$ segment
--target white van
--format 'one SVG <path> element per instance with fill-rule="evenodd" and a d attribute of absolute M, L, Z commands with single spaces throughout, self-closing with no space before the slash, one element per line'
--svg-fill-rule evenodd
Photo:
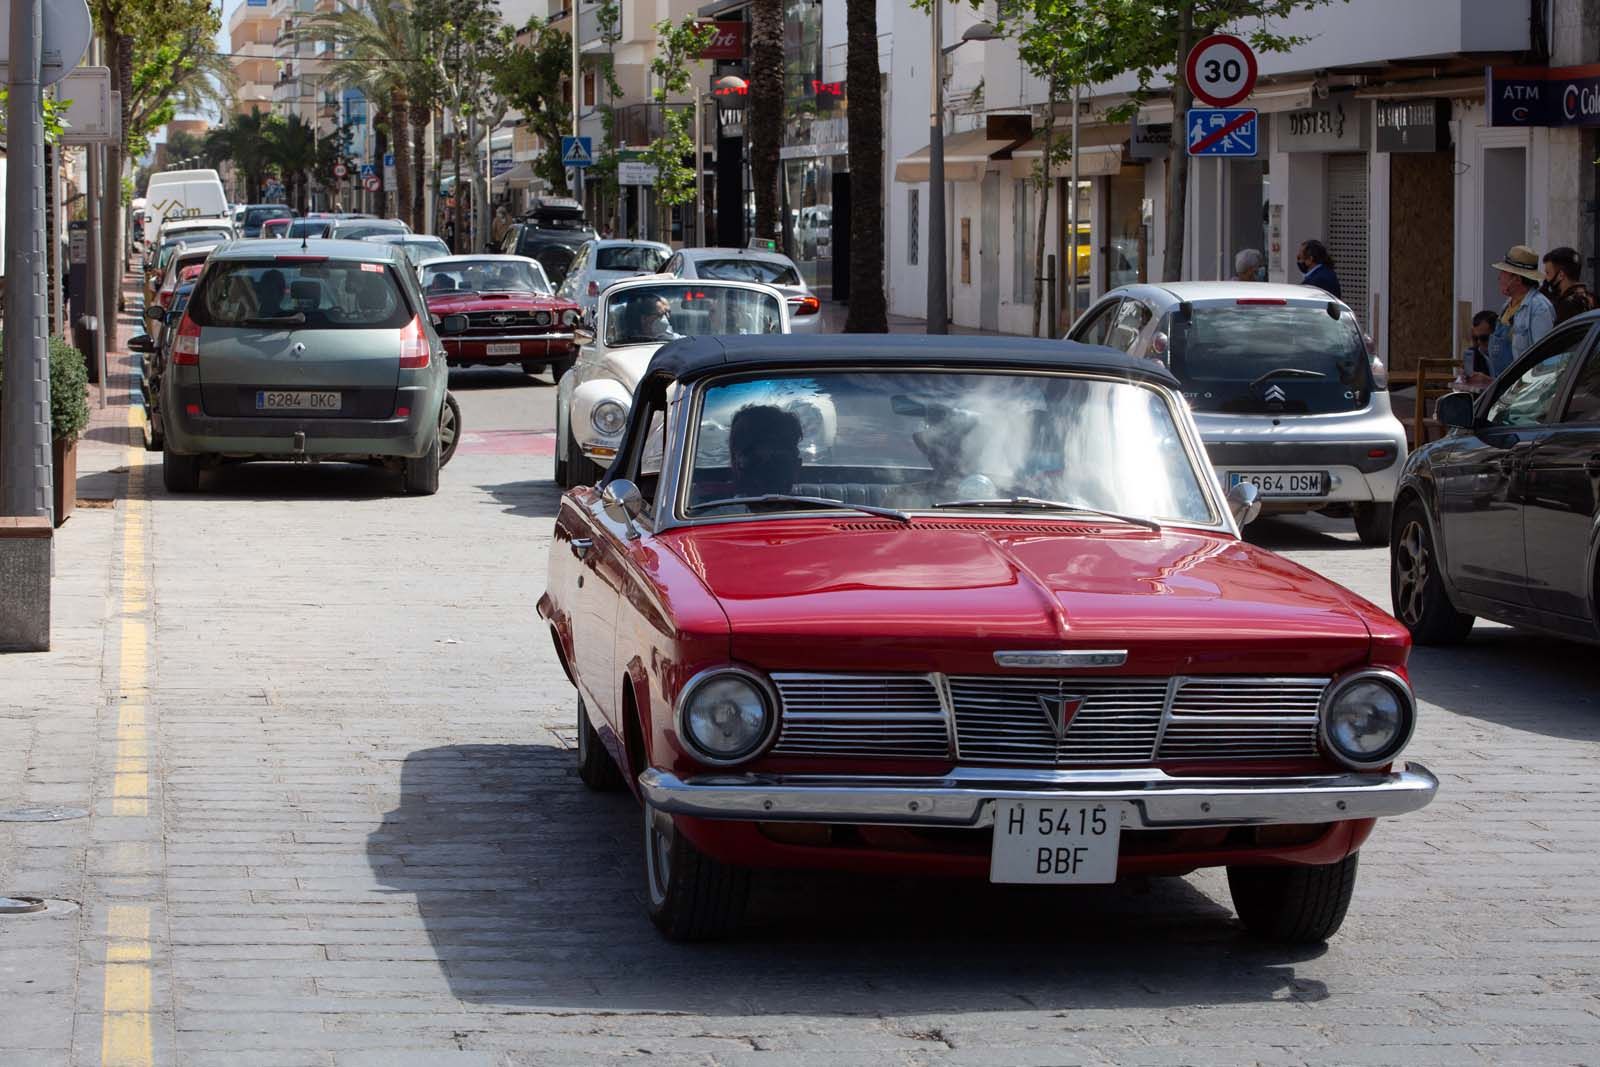
<path fill-rule="evenodd" d="M 145 240 L 154 242 L 163 219 L 212 217 L 228 220 L 230 210 L 219 175 L 215 169 L 161 171 L 150 177 L 145 196 Z"/>

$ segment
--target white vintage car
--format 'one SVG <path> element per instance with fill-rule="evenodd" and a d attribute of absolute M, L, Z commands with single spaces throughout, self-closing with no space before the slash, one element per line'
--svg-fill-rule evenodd
<path fill-rule="evenodd" d="M 624 430 L 636 383 L 656 350 L 669 341 L 684 337 L 791 333 L 789 310 L 784 295 L 770 285 L 654 275 L 618 282 L 601 292 L 594 320 L 575 331 L 579 349 L 575 364 L 560 378 L 556 407 L 555 481 L 562 487 L 595 483 L 611 461 Z M 800 413 L 811 416 L 813 425 L 833 413 Z"/>

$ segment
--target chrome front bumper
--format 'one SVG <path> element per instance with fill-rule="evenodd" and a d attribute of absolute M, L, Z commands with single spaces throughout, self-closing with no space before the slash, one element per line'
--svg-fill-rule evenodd
<path fill-rule="evenodd" d="M 652 767 L 638 779 L 646 799 L 657 809 L 674 814 L 719 819 L 981 828 L 992 826 L 998 801 L 1026 800 L 1065 803 L 1122 803 L 1129 804 L 1128 829 L 1155 829 L 1319 823 L 1400 815 L 1425 807 L 1439 788 L 1437 778 L 1421 764 L 1408 763 L 1403 770 L 1387 773 L 1351 773 L 1317 776 L 1260 778 L 1176 778 L 1157 771 L 1026 771 L 962 769 L 940 778 L 924 778 L 710 774 L 684 780 Z"/>

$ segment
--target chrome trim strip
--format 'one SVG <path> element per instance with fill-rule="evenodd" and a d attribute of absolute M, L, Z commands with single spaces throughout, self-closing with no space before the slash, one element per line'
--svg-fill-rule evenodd
<path fill-rule="evenodd" d="M 1425 807 L 1436 795 L 1439 780 L 1423 765 L 1409 762 L 1402 771 L 1271 778 L 1176 778 L 1158 772 L 978 772 L 961 770 L 944 777 L 915 778 L 714 774 L 683 779 L 656 768 L 647 769 L 638 780 L 647 802 L 670 814 L 717 819 L 978 828 L 992 826 L 997 802 L 1015 800 L 1090 803 L 1124 802 L 1130 805 L 1129 828 L 1152 829 L 1318 823 L 1400 815 Z"/>
<path fill-rule="evenodd" d="M 482 344 L 516 342 L 569 342 L 573 340 L 573 333 L 553 334 L 533 335 L 482 335 L 460 334 L 447 336 L 444 340 L 459 343 L 475 343 Z"/>
<path fill-rule="evenodd" d="M 1169 680 L 1150 756 L 1152 761 L 1158 759 L 1165 736 L 1173 717 L 1173 708 L 1177 694 L 1184 681 L 1184 676 L 1174 675 Z"/>
<path fill-rule="evenodd" d="M 1097 669 L 1121 667 L 1126 664 L 1128 654 L 1126 650 L 1041 650 L 1035 651 L 1019 650 L 1015 651 L 996 651 L 993 655 L 995 663 L 1000 667 L 1012 669 Z"/>

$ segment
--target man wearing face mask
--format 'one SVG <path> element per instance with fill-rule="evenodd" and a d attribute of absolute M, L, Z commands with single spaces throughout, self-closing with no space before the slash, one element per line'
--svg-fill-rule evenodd
<path fill-rule="evenodd" d="M 1300 245 L 1296 257 L 1296 265 L 1303 275 L 1302 284 L 1318 287 L 1341 299 L 1342 297 L 1341 287 L 1337 276 L 1333 269 L 1328 252 L 1324 244 L 1316 240 L 1307 240 Z"/>
<path fill-rule="evenodd" d="M 1555 325 L 1555 308 L 1537 288 L 1541 278 L 1538 256 L 1529 246 L 1518 245 L 1510 249 L 1504 259 L 1491 265 L 1498 273 L 1498 290 L 1506 298 L 1489 349 L 1493 375 L 1498 376 Z"/>

